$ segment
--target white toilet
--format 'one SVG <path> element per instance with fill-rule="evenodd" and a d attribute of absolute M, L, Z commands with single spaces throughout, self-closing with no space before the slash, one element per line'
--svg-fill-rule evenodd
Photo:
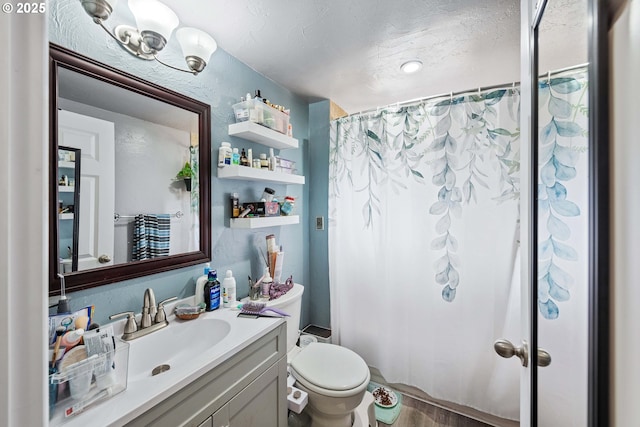
<path fill-rule="evenodd" d="M 301 300 L 305 288 L 299 284 L 294 284 L 293 288 L 280 298 L 267 302 L 268 306 L 274 307 L 289 314 L 287 321 L 287 355 L 290 372 L 296 380 L 295 386 L 308 393 L 308 403 L 304 411 L 311 419 L 311 427 L 373 427 L 377 426 L 373 405 L 373 396 L 366 390 L 371 376 L 368 367 L 363 359 L 352 350 L 332 344 L 312 343 L 302 348 L 296 346 L 299 335 Z"/>

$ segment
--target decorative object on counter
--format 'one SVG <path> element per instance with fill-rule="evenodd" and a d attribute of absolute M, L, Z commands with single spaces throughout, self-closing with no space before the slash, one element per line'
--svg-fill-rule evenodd
<path fill-rule="evenodd" d="M 232 151 L 230 143 L 223 141 L 220 146 L 218 153 L 218 167 L 223 167 L 226 165 L 230 165 L 231 163 Z"/>
<path fill-rule="evenodd" d="M 186 188 L 187 191 L 191 191 L 191 179 L 193 175 L 193 172 L 190 164 L 187 160 L 184 165 L 182 169 L 177 173 L 176 178 L 176 179 L 184 181 Z"/>
<path fill-rule="evenodd" d="M 205 32 L 196 28 L 186 27 L 181 28 L 176 31 L 176 37 L 181 47 L 188 69 L 182 69 L 168 64 L 158 59 L 157 54 L 164 48 L 171 37 L 172 32 L 179 24 L 179 18 L 168 6 L 156 0 L 128 0 L 129 7 L 136 21 L 137 27 L 126 25 L 118 25 L 112 30 L 103 24 L 111 15 L 118 0 L 80 0 L 85 12 L 125 50 L 137 58 L 147 60 L 154 60 L 167 67 L 175 70 L 190 73 L 196 75 L 204 70 L 211 56 L 217 48 L 217 44 L 213 38 Z"/>
<path fill-rule="evenodd" d="M 204 293 L 205 304 L 206 306 L 205 310 L 209 312 L 218 309 L 220 305 L 221 294 L 220 283 L 217 279 L 217 270 L 211 270 L 208 275 L 208 281 L 205 286 Z"/>
<path fill-rule="evenodd" d="M 284 295 L 293 288 L 293 279 L 291 274 L 284 283 L 273 283 L 270 288 L 269 292 L 270 300 L 276 299 Z"/>
<path fill-rule="evenodd" d="M 177 318 L 184 320 L 192 320 L 198 318 L 201 313 L 205 311 L 204 309 L 197 305 L 195 306 L 183 305 L 175 307 L 174 311 Z"/>

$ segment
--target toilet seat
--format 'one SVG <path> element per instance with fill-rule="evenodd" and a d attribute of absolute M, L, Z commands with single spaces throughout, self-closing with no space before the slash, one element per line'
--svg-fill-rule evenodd
<path fill-rule="evenodd" d="M 367 387 L 370 378 L 370 374 L 367 365 L 361 357 L 350 349 L 331 344 L 319 343 L 312 343 L 300 351 L 298 355 L 291 360 L 290 367 L 295 379 L 309 389 L 321 395 L 329 397 L 342 397 L 351 396 L 360 392 Z"/>

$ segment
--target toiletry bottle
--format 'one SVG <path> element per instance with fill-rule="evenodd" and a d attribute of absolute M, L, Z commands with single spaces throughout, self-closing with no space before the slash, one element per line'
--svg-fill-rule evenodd
<path fill-rule="evenodd" d="M 231 218 L 236 218 L 238 217 L 240 213 L 240 209 L 239 198 L 238 193 L 233 193 L 231 197 Z"/>
<path fill-rule="evenodd" d="M 206 263 L 206 265 L 204 268 L 204 274 L 198 278 L 196 282 L 194 298 L 195 298 L 194 305 L 199 305 L 204 303 L 204 288 L 208 280 L 208 274 L 210 270 L 210 263 Z"/>
<path fill-rule="evenodd" d="M 276 167 L 276 159 L 275 157 L 273 148 L 270 148 L 269 150 L 269 154 L 268 169 L 271 171 L 275 171 Z"/>
<path fill-rule="evenodd" d="M 259 157 L 260 159 L 261 169 L 265 170 L 268 169 L 269 169 L 269 163 L 268 161 L 265 153 L 261 153 Z"/>
<path fill-rule="evenodd" d="M 238 148 L 233 148 L 232 151 L 232 165 L 239 165 L 240 163 L 240 156 L 238 150 Z"/>
<path fill-rule="evenodd" d="M 225 276 L 222 283 L 222 287 L 223 287 L 227 296 L 227 300 L 225 302 L 224 307 L 234 307 L 237 305 L 236 296 L 236 281 L 233 275 L 231 270 L 227 270 Z"/>
<path fill-rule="evenodd" d="M 62 347 L 66 347 L 66 351 L 70 350 L 73 347 L 80 343 L 81 339 L 84 334 L 84 329 L 76 329 L 71 331 L 66 332 L 62 337 L 60 345 Z"/>
<path fill-rule="evenodd" d="M 252 167 L 253 163 L 253 155 L 252 150 L 250 147 L 247 151 L 247 166 Z"/>
<path fill-rule="evenodd" d="M 230 164 L 231 154 L 232 153 L 231 149 L 230 144 L 229 142 L 221 142 L 221 144 L 219 150 L 218 163 L 218 167 L 222 167 L 226 164 Z M 226 162 L 226 159 L 229 159 L 229 163 Z"/>
<path fill-rule="evenodd" d="M 217 279 L 217 270 L 211 270 L 208 275 L 208 280 L 204 289 L 205 311 L 214 311 L 220 307 L 220 298 L 221 294 L 220 289 L 220 284 Z"/>
<path fill-rule="evenodd" d="M 243 166 L 250 166 L 246 152 L 244 148 L 243 147 L 241 152 L 240 159 L 240 165 Z"/>
<path fill-rule="evenodd" d="M 269 300 L 270 296 L 269 291 L 273 282 L 273 280 L 270 274 L 268 266 L 266 269 L 265 267 L 265 274 L 263 279 L 261 283 L 261 299 L 264 300 Z"/>

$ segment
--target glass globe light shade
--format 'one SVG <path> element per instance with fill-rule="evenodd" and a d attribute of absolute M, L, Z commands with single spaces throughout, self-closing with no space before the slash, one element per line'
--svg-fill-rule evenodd
<path fill-rule="evenodd" d="M 210 35 L 205 32 L 195 28 L 184 27 L 179 29 L 176 33 L 176 37 L 180 43 L 184 57 L 187 58 L 193 56 L 200 58 L 206 63 L 208 62 L 212 54 L 217 48 L 217 43 Z"/>
<path fill-rule="evenodd" d="M 137 28 L 140 32 L 149 31 L 154 32 L 162 36 L 168 42 L 173 31 L 179 25 L 179 20 L 176 14 L 167 6 L 156 0 L 129 0 L 129 7 L 136 20 Z"/>

